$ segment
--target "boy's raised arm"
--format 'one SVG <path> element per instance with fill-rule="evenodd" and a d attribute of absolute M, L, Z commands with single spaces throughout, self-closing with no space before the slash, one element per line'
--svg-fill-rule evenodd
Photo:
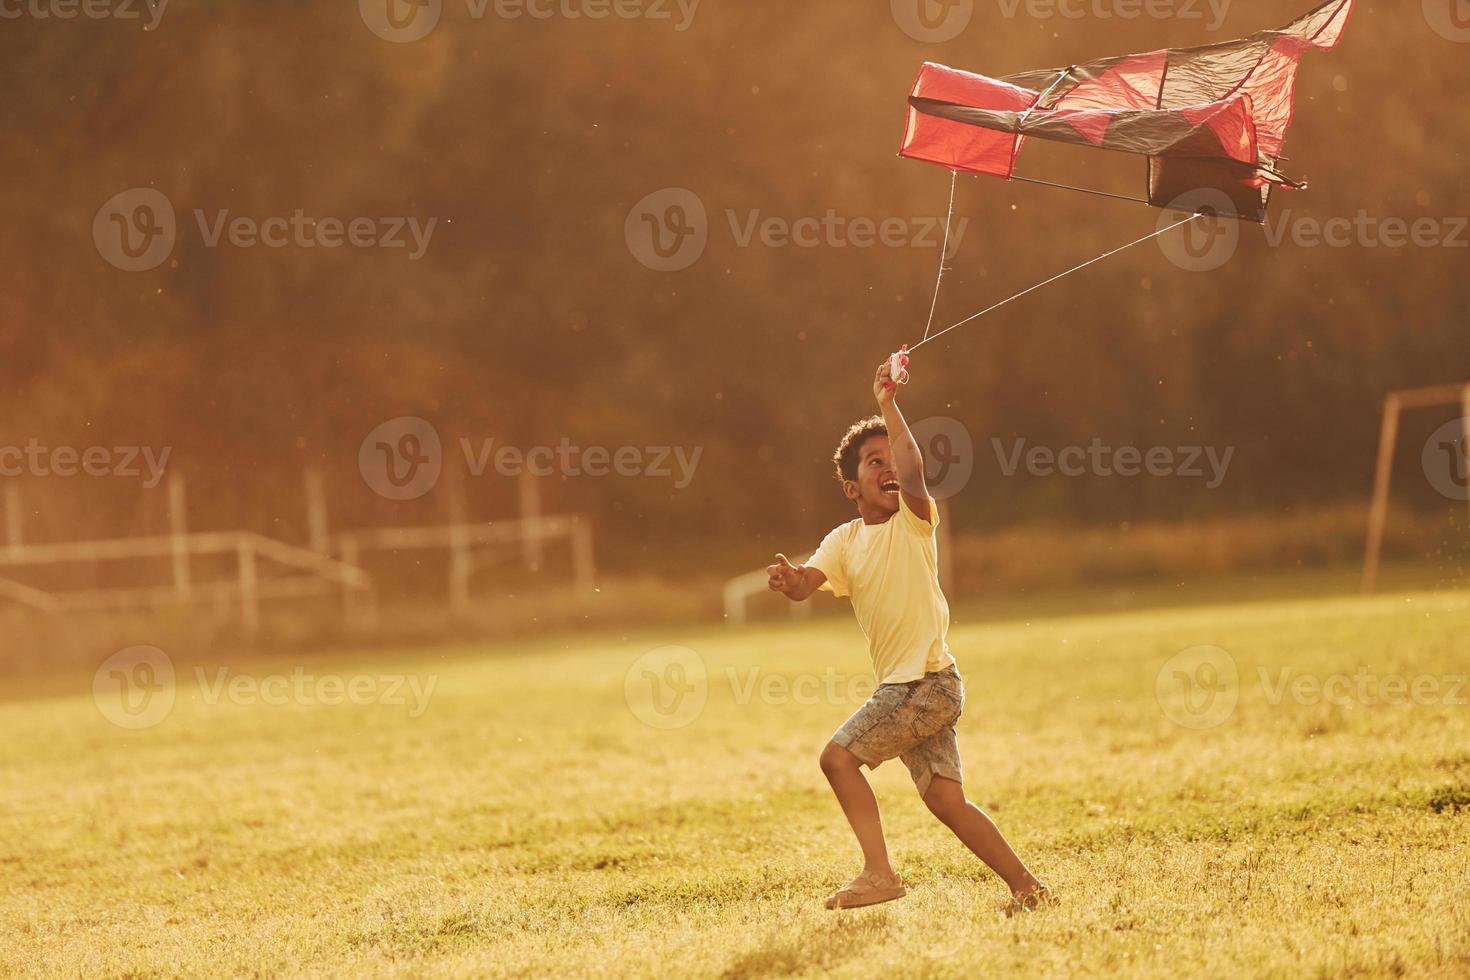
<path fill-rule="evenodd" d="M 875 375 L 873 390 L 888 430 L 890 451 L 904 501 L 913 513 L 925 521 L 932 521 L 930 498 L 925 479 L 924 466 L 921 452 L 896 402 L 897 384 L 891 379 L 891 364 L 885 359 Z"/>

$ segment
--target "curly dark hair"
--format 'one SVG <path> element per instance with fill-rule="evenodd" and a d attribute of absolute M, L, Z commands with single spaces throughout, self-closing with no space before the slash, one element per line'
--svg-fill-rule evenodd
<path fill-rule="evenodd" d="M 862 447 L 869 437 L 879 435 L 886 436 L 889 432 L 882 416 L 873 416 L 854 423 L 843 436 L 833 456 L 837 479 L 841 481 L 857 479 L 857 468 Z"/>

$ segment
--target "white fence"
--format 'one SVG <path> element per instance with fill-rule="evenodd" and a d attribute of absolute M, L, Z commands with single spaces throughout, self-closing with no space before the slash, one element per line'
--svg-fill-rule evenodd
<path fill-rule="evenodd" d="M 80 565 L 97 566 L 112 562 L 170 558 L 173 582 L 159 585 L 51 591 L 0 577 L 0 597 L 44 613 L 119 611 L 173 605 L 210 605 L 220 609 L 236 607 L 248 633 L 259 628 L 262 600 L 342 593 L 348 619 L 355 625 L 373 613 L 375 592 L 371 578 L 363 570 L 340 561 L 249 532 L 223 532 L 12 546 L 0 552 L 0 570 Z M 231 577 L 212 581 L 195 581 L 192 558 L 214 556 L 233 558 L 235 571 Z"/>
<path fill-rule="evenodd" d="M 564 540 L 569 550 L 575 589 L 584 594 L 592 592 L 596 575 L 591 521 L 582 515 L 540 515 L 539 493 L 534 486 L 521 488 L 521 518 L 478 523 L 453 518 L 464 511 L 461 502 L 452 499 L 451 521 L 443 525 L 360 529 L 328 533 L 321 481 L 308 477 L 308 514 L 312 548 L 300 547 L 247 531 L 188 533 L 182 479 L 174 477 L 168 487 L 169 535 L 50 543 L 31 543 L 24 540 L 19 493 L 9 486 L 4 493 L 6 545 L 0 549 L 0 600 L 46 614 L 139 610 L 176 606 L 207 606 L 221 614 L 236 611 L 248 635 L 259 631 L 263 601 L 340 594 L 345 624 L 350 628 L 369 628 L 376 624 L 379 589 L 361 563 L 366 552 L 442 550 L 449 554 L 448 601 L 458 611 L 469 606 L 474 574 L 518 558 L 530 568 L 539 568 L 547 545 Z M 125 587 L 55 590 L 14 578 L 29 572 L 73 566 L 99 567 L 151 559 L 168 559 L 170 573 L 163 582 Z M 208 581 L 199 580 L 197 558 L 230 560 L 232 572 Z"/>
<path fill-rule="evenodd" d="M 333 540 L 335 551 L 347 564 L 356 566 L 366 551 L 446 550 L 449 554 L 448 596 L 451 607 L 462 610 L 469 605 L 471 580 L 476 572 L 520 558 L 532 566 L 539 565 L 545 543 L 561 540 L 569 544 L 575 589 L 585 595 L 594 589 L 595 570 L 591 523 L 581 515 L 558 515 L 480 524 L 463 523 L 437 526 L 370 529 L 338 533 Z"/>

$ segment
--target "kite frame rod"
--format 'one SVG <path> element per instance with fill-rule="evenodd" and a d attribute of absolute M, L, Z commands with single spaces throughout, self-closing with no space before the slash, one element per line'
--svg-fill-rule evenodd
<path fill-rule="evenodd" d="M 1055 89 L 1069 77 L 1077 66 L 1073 65 L 1060 70 L 1058 77 L 1039 95 L 1037 99 L 1021 116 L 1017 123 L 1018 135 L 1021 135 L 1019 131 L 1032 113 L 1042 105 Z"/>
<path fill-rule="evenodd" d="M 1049 181 L 1021 176 L 1012 173 L 1007 179 L 1067 190 L 1149 206 L 1153 205 L 1146 199 Z"/>

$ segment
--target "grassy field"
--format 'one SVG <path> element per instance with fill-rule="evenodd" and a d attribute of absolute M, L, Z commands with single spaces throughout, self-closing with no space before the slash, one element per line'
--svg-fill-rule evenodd
<path fill-rule="evenodd" d="M 869 910 L 828 913 L 820 900 L 857 870 L 855 846 L 815 762 L 826 737 L 867 693 L 861 637 L 847 617 L 751 628 L 566 638 L 485 648 L 212 666 L 201 676 L 180 658 L 171 690 L 157 673 L 143 715 L 122 715 L 110 670 L 50 695 L 6 696 L 0 716 L 0 971 L 39 976 L 308 975 L 1048 976 L 1470 976 L 1470 766 L 1470 592 L 1446 592 L 1066 614 L 1066 609 L 958 626 L 951 637 L 969 688 L 959 734 L 971 792 L 1063 899 L 1062 907 L 1007 921 L 1004 888 L 927 814 L 897 762 L 874 774 L 896 865 L 911 884 L 907 899 Z M 128 731 L 103 715 L 157 723 Z M 337 704 L 336 682 L 363 704 Z"/>

